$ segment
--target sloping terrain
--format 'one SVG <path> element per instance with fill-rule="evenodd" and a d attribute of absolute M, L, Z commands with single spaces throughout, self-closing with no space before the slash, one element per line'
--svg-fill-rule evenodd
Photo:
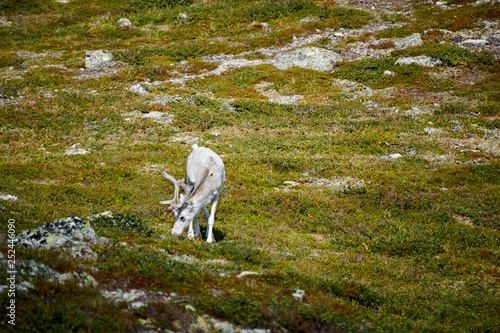
<path fill-rule="evenodd" d="M 500 319 L 500 61 L 500 7 L 497 0 L 333 1 L 291 0 L 0 0 L 0 254 L 0 302 L 3 310 L 14 303 L 15 320 L 2 312 L 1 331 L 42 332 L 497 332 Z M 193 143 L 215 150 L 225 162 L 226 178 L 215 221 L 215 243 L 170 237 L 174 216 L 158 202 L 173 198 L 173 185 L 160 176 L 162 171 L 184 179 L 186 160 Z"/>

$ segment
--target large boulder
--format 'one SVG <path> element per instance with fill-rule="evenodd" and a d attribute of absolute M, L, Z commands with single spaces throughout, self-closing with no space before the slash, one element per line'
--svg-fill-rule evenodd
<path fill-rule="evenodd" d="M 326 72 L 331 71 L 337 62 L 342 60 L 342 58 L 339 54 L 332 51 L 316 47 L 307 47 L 301 49 L 295 50 L 288 53 L 276 56 L 274 60 L 274 66 L 279 69 L 283 70 L 291 68 L 296 66 L 297 67 Z"/>
<path fill-rule="evenodd" d="M 73 216 L 54 221 L 39 227 L 21 232 L 13 242 L 17 245 L 26 246 L 34 249 L 41 248 L 51 248 L 69 245 L 78 245 L 74 238 L 80 239 L 82 240 L 86 238 L 93 239 L 97 239 L 97 235 L 89 223 L 85 220 L 77 216 Z"/>

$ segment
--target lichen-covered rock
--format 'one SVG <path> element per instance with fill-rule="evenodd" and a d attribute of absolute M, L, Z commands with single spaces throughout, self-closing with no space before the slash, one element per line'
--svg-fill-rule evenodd
<path fill-rule="evenodd" d="M 442 62 L 438 59 L 423 55 L 421 56 L 409 57 L 403 57 L 398 59 L 395 63 L 396 66 L 401 65 L 409 65 L 414 64 L 426 67 L 432 67 L 441 66 Z"/>
<path fill-rule="evenodd" d="M 342 58 L 339 54 L 332 51 L 316 47 L 308 47 L 300 49 L 284 54 L 278 55 L 274 60 L 274 66 L 277 68 L 282 70 L 291 68 L 296 66 L 302 68 L 311 69 L 324 72 L 331 71 L 336 63 L 337 62 L 342 60 Z"/>
<path fill-rule="evenodd" d="M 99 50 L 95 51 L 86 51 L 85 56 L 85 67 L 88 69 L 98 69 L 108 67 L 112 67 L 116 65 L 116 62 L 113 61 L 113 56 L 111 52 L 106 50 Z"/>
<path fill-rule="evenodd" d="M 41 248 L 51 248 L 69 245 L 78 245 L 79 243 L 73 240 L 74 237 L 82 240 L 86 238 L 96 239 L 97 235 L 89 223 L 85 220 L 77 216 L 72 216 L 52 222 L 36 228 L 21 232 L 13 242 L 17 245 L 26 246 L 34 249 Z"/>
<path fill-rule="evenodd" d="M 396 49 L 402 49 L 410 47 L 419 46 L 423 45 L 423 42 L 419 33 L 415 33 L 405 38 L 398 39 L 394 41 L 394 45 Z"/>

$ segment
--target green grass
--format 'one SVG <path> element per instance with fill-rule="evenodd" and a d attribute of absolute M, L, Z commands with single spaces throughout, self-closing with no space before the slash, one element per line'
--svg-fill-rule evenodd
<path fill-rule="evenodd" d="M 67 4 L 41 1 L 2 1 L 0 14 L 13 24 L 0 27 L 0 96 L 8 102 L 0 107 L 0 195 L 16 195 L 20 200 L 0 202 L 0 252 L 7 254 L 5 221 L 15 218 L 17 233 L 73 214 L 83 217 L 110 210 L 115 218 L 102 217 L 91 222 L 98 235 L 109 238 L 108 245 L 91 245 L 99 260 L 71 259 L 65 249 L 39 250 L 16 248 L 16 260 L 35 260 L 61 273 L 86 272 L 99 281 L 98 289 L 80 287 L 75 283 L 57 284 L 34 278 L 35 291 L 17 295 L 16 331 L 62 332 L 138 331 L 145 322 L 162 329 L 185 332 L 203 314 L 247 328 L 265 328 L 277 331 L 316 332 L 497 332 L 500 309 L 498 290 L 500 207 L 496 196 L 500 187 L 498 151 L 499 82 L 498 63 L 491 53 L 473 51 L 441 42 L 443 34 L 425 35 L 423 46 L 395 51 L 385 58 L 340 62 L 330 74 L 296 68 L 281 71 L 270 65 L 230 69 L 220 75 L 193 79 L 183 84 L 148 85 L 149 95 L 144 96 L 128 91 L 133 84 L 203 74 L 218 67 L 202 56 L 246 52 L 246 59 L 268 59 L 258 48 L 285 46 L 296 37 L 317 33 L 316 29 L 359 28 L 376 17 L 385 23 L 408 22 L 403 28 L 381 30 L 374 37 L 402 37 L 428 29 L 458 30 L 480 26 L 479 20 L 495 20 L 499 14 L 495 5 L 471 6 L 471 1 L 450 1 L 463 6 L 446 11 L 417 1 L 413 17 L 360 11 L 318 1 L 185 1 L 151 0 L 122 1 L 74 0 Z M 174 216 L 158 202 L 172 198 L 173 186 L 160 176 L 162 170 L 183 179 L 192 137 L 222 155 L 227 175 L 216 217 L 215 244 L 169 236 Z M 102 296 L 99 289 L 137 289 L 191 296 L 195 312 L 185 309 L 186 303 L 155 303 L 131 311 L 126 304 L 114 304 Z M 115 72 L 93 79 L 76 79 L 84 65 L 84 50 L 109 49 L 122 64 Z M 393 66 L 398 57 L 424 55 L 440 58 L 443 67 Z M 121 116 L 136 110 L 143 112 L 162 111 L 176 117 L 169 125 L 148 119 Z M 143 103 L 161 95 L 181 95 L 194 101 L 159 105 Z M 271 103 L 266 95 L 305 97 L 294 106 Z M 138 29 L 120 29 L 114 24 L 121 17 L 129 18 Z M 77 143 L 90 154 L 67 156 L 63 153 Z M 199 260 L 182 263 L 171 258 L 175 255 L 189 255 Z M 303 303 L 293 299 L 294 288 L 306 290 Z M 359 84 L 350 90 L 339 87 L 340 79 Z M 325 181 L 352 181 L 339 187 L 329 186 Z M 46 53 L 30 59 L 16 52 Z M 10 301 L 6 293 L 0 295 L 2 308 Z M 440 134 L 426 134 L 425 128 L 439 128 Z M 260 273 L 238 278 L 242 270 Z M 187 22 L 176 19 L 180 12 L 188 14 Z M 385 156 L 397 153 L 403 157 L 389 161 Z M 224 259 L 224 264 L 205 262 L 212 259 Z M 306 17 L 317 18 L 307 23 L 297 22 Z M 344 40 L 346 48 L 359 39 Z M 412 117 L 414 108 L 426 111 Z M 1 318 L 3 328 L 14 330 Z M 0 280 L 5 281 L 6 271 L 1 270 Z M 382 75 L 388 69 L 394 76 Z"/>

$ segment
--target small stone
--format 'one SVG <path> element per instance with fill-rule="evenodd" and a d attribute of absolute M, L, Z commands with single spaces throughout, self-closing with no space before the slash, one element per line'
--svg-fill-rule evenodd
<path fill-rule="evenodd" d="M 384 156 L 382 156 L 383 159 L 390 160 L 396 160 L 402 157 L 402 155 L 398 153 L 393 154 Z"/>
<path fill-rule="evenodd" d="M 112 218 L 113 216 L 112 212 L 111 211 L 108 211 L 100 213 L 94 215 L 90 215 L 86 217 L 91 221 L 100 217 L 108 217 Z"/>
<path fill-rule="evenodd" d="M 100 238 L 96 241 L 94 243 L 98 245 L 107 245 L 109 243 L 109 239 L 105 237 L 98 237 Z"/>
<path fill-rule="evenodd" d="M 140 84 L 136 84 L 129 88 L 129 91 L 135 92 L 143 95 L 150 93 Z"/>
<path fill-rule="evenodd" d="M 295 289 L 293 295 L 292 293 L 293 298 L 297 301 L 303 301 L 303 300 L 305 296 L 305 291 L 301 289 Z"/>
<path fill-rule="evenodd" d="M 97 255 L 89 246 L 85 245 L 77 245 L 69 248 L 69 252 L 71 257 L 75 259 L 81 259 L 95 261 L 99 258 L 98 257 Z"/>
<path fill-rule="evenodd" d="M 161 96 L 149 101 L 143 102 L 143 105 L 150 105 L 154 104 L 163 105 L 167 105 L 173 103 L 179 102 L 188 103 L 194 106 L 195 102 L 193 98 L 180 96 L 173 96 L 167 95 L 165 96 Z"/>
<path fill-rule="evenodd" d="M 436 128 L 427 127 L 422 130 L 429 135 L 434 135 L 442 133 L 442 131 L 441 130 Z"/>
<path fill-rule="evenodd" d="M 155 111 L 151 111 L 151 112 L 143 114 L 142 113 L 142 118 L 145 118 L 152 119 L 160 123 L 166 124 L 170 123 L 174 120 L 174 116 L 166 113 L 165 112 Z"/>
<path fill-rule="evenodd" d="M 293 67 L 297 67 L 326 72 L 331 71 L 337 62 L 342 60 L 342 58 L 339 54 L 332 51 L 316 47 L 307 47 L 276 56 L 274 60 L 274 66 L 282 71 Z"/>
<path fill-rule="evenodd" d="M 250 271 L 245 271 L 241 272 L 241 273 L 237 275 L 237 278 L 239 278 L 249 275 L 260 275 L 261 273 Z"/>
<path fill-rule="evenodd" d="M 452 214 L 452 216 L 458 223 L 474 228 L 475 226 L 471 218 L 467 217 L 468 216 L 463 216 L 459 214 Z"/>
<path fill-rule="evenodd" d="M 130 304 L 130 306 L 131 308 L 136 309 L 140 308 L 141 307 L 146 305 L 144 303 L 140 301 L 137 301 Z"/>
<path fill-rule="evenodd" d="M 176 19 L 179 21 L 187 21 L 189 18 L 188 14 L 183 13 L 179 13 Z"/>
<path fill-rule="evenodd" d="M 13 202 L 18 200 L 18 197 L 11 195 L 0 195 L 0 200 L 8 201 L 12 201 Z"/>
<path fill-rule="evenodd" d="M 396 66 L 416 64 L 421 66 L 428 67 L 432 67 L 441 66 L 442 62 L 438 59 L 423 55 L 424 56 L 408 57 L 403 57 L 398 59 L 395 64 Z"/>
<path fill-rule="evenodd" d="M 90 152 L 84 149 L 70 149 L 64 153 L 65 156 L 74 155 L 84 155 L 89 153 Z"/>
<path fill-rule="evenodd" d="M 318 17 L 313 16 L 309 16 L 309 17 L 304 18 L 300 20 L 299 19 L 299 23 L 304 23 L 317 22 L 319 21 Z"/>
<path fill-rule="evenodd" d="M 279 104 L 284 105 L 293 105 L 300 101 L 300 100 L 304 98 L 304 95 L 294 95 L 290 96 L 279 96 L 272 98 L 269 100 L 270 102 Z"/>
<path fill-rule="evenodd" d="M 188 310 L 194 312 L 196 311 L 194 307 L 192 305 L 188 304 L 186 305 L 185 306 L 186 310 Z"/>
<path fill-rule="evenodd" d="M 383 76 L 387 76 L 394 77 L 395 75 L 395 73 L 393 71 L 385 70 L 383 74 Z"/>
<path fill-rule="evenodd" d="M 493 4 L 499 2 L 499 0 L 479 0 L 475 2 L 472 4 L 475 6 L 477 6 L 485 4 L 491 3 Z"/>
<path fill-rule="evenodd" d="M 106 50 L 98 50 L 96 51 L 86 51 L 85 56 L 85 67 L 88 69 L 98 69 L 106 67 L 112 67 L 117 64 L 113 61 L 113 56 L 111 52 Z"/>
<path fill-rule="evenodd" d="M 399 39 L 393 42 L 396 49 L 402 49 L 410 47 L 419 46 L 423 45 L 423 42 L 419 33 L 415 33 L 407 37 Z"/>
<path fill-rule="evenodd" d="M 116 21 L 116 25 L 121 28 L 135 28 L 135 26 L 129 19 L 125 18 L 120 18 L 120 19 Z"/>
<path fill-rule="evenodd" d="M 487 43 L 488 45 L 488 40 L 482 39 L 465 39 L 461 44 L 463 45 L 480 47 L 485 46 Z"/>

